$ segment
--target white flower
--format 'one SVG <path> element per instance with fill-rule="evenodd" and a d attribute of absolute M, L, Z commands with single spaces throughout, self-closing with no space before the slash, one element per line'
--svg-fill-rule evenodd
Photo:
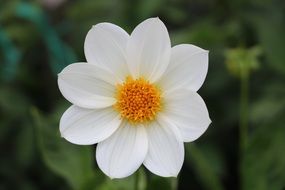
<path fill-rule="evenodd" d="M 130 35 L 116 25 L 109 23 L 101 23 L 93 26 L 86 36 L 84 47 L 87 63 L 75 63 L 68 66 L 58 75 L 58 82 L 59 88 L 64 97 L 73 104 L 63 115 L 60 121 L 60 130 L 62 137 L 74 144 L 87 145 L 98 143 L 96 151 L 96 158 L 99 168 L 107 175 L 112 178 L 122 178 L 133 174 L 142 164 L 153 173 L 163 177 L 177 176 L 182 166 L 184 159 L 184 147 L 183 142 L 190 142 L 195 140 L 203 134 L 211 122 L 204 100 L 196 93 L 205 80 L 208 67 L 208 51 L 189 44 L 184 44 L 171 47 L 168 31 L 162 21 L 157 18 L 150 18 L 138 25 Z"/>

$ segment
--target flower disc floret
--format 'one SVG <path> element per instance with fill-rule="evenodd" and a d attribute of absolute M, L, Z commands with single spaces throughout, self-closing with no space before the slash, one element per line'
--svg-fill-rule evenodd
<path fill-rule="evenodd" d="M 130 123 L 135 124 L 141 123 L 154 120 L 156 115 L 161 109 L 161 94 L 159 89 L 153 84 L 143 78 L 134 79 L 131 77 L 127 77 L 124 83 L 117 85 L 117 89 L 116 96 L 117 101 L 114 106 L 116 110 L 118 110 L 121 115 L 121 117 L 127 119 Z"/>

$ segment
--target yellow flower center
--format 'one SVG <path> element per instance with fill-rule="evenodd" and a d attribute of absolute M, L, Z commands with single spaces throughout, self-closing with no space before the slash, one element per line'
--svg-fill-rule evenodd
<path fill-rule="evenodd" d="M 117 85 L 117 89 L 116 96 L 117 101 L 114 108 L 120 112 L 122 118 L 127 119 L 130 123 L 135 124 L 151 121 L 154 119 L 157 113 L 161 108 L 161 94 L 158 88 L 153 84 L 143 78 L 139 78 L 134 80 L 132 77 L 127 77 L 124 83 Z"/>

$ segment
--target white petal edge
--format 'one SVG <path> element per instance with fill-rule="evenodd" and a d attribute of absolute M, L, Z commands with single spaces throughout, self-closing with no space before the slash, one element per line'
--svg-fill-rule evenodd
<path fill-rule="evenodd" d="M 207 108 L 205 103 L 198 93 L 192 91 L 180 89 L 181 90 L 176 90 L 171 93 L 165 95 L 165 106 L 162 114 L 178 127 L 179 130 L 184 142 L 191 142 L 199 138 L 207 129 L 211 122 Z"/>
<path fill-rule="evenodd" d="M 101 109 L 84 109 L 73 105 L 67 109 L 62 116 L 60 122 L 60 130 L 61 136 L 71 143 L 81 145 L 89 145 L 94 144 L 100 142 L 104 140 L 113 134 L 118 128 L 121 122 L 119 114 L 114 111 L 112 107 Z"/>
<path fill-rule="evenodd" d="M 93 64 L 97 64 L 105 68 L 109 69 L 113 74 L 117 76 L 122 80 L 129 74 L 128 68 L 126 62 L 126 48 L 127 42 L 129 38 L 129 34 L 122 29 L 118 26 L 110 23 L 100 23 L 95 25 L 91 28 L 87 34 L 84 45 L 84 49 L 85 55 L 87 62 Z"/>
<path fill-rule="evenodd" d="M 151 18 L 144 21 L 137 26 L 132 33 L 128 42 L 127 47 L 127 62 L 131 73 L 134 78 L 137 78 L 143 76 L 151 82 L 157 81 L 165 71 L 169 63 L 170 56 L 171 52 L 171 47 L 169 35 L 167 29 L 162 21 L 158 18 Z"/>
<path fill-rule="evenodd" d="M 162 116 L 158 116 L 157 121 L 152 122 L 149 126 L 146 126 L 146 130 L 148 135 L 149 143 L 149 148 L 148 153 L 144 162 L 145 167 L 153 173 L 160 176 L 165 177 L 177 177 L 178 174 L 182 167 L 184 159 L 184 147 L 182 139 L 178 130 L 175 125 L 171 124 L 168 119 Z"/>
<path fill-rule="evenodd" d="M 86 63 L 74 63 L 64 68 L 62 72 L 58 74 L 58 85 L 61 92 L 64 97 L 73 104 L 85 108 L 102 108 L 107 107 L 113 105 L 116 101 L 114 97 L 115 91 L 115 84 L 117 83 L 118 79 L 114 77 L 111 73 L 104 69 L 98 67 L 98 66 Z"/>
<path fill-rule="evenodd" d="M 159 83 L 165 91 L 169 91 L 174 90 L 179 88 L 183 88 L 188 89 L 194 91 L 198 91 L 202 85 L 206 77 L 208 69 L 208 55 L 209 51 L 203 49 L 193 45 L 187 44 L 182 44 L 173 47 L 171 51 L 171 56 L 170 63 L 166 71 L 159 81 Z"/>
<path fill-rule="evenodd" d="M 147 153 L 148 147 L 148 141 L 146 132 L 144 126 L 132 126 L 124 122 L 123 122 L 116 132 L 110 137 L 102 142 L 98 143 L 96 151 L 96 158 L 99 168 L 108 176 L 112 179 L 117 178 L 123 178 L 129 176 L 135 172 L 140 166 L 143 162 Z"/>

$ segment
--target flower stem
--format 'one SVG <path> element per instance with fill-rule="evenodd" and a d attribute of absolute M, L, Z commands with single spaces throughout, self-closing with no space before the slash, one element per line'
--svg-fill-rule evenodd
<path fill-rule="evenodd" d="M 239 168 L 240 184 L 241 188 L 239 189 L 244 189 L 245 182 L 244 181 L 244 173 L 245 175 L 244 166 L 244 155 L 245 155 L 248 143 L 248 117 L 249 111 L 248 113 L 249 91 L 249 74 L 247 70 L 246 69 L 241 73 L 240 102 L 240 121 L 239 125 L 240 145 L 240 159 Z"/>
<path fill-rule="evenodd" d="M 176 190 L 177 188 L 177 183 L 178 179 L 173 177 L 171 179 L 171 190 Z"/>
<path fill-rule="evenodd" d="M 241 77 L 241 81 L 240 100 L 240 148 L 242 152 L 246 149 L 248 141 L 248 98 L 249 94 L 248 90 L 249 86 L 249 78 L 247 70 L 246 72 L 245 70 Z"/>
<path fill-rule="evenodd" d="M 139 177 L 139 171 L 137 171 L 135 175 L 134 188 L 134 190 L 139 190 L 139 179 L 140 175 Z"/>

